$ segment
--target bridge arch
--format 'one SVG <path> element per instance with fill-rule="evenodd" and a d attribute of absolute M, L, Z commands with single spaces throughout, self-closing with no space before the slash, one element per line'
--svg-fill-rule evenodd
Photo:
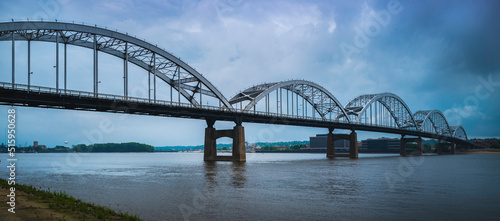
<path fill-rule="evenodd" d="M 178 58 L 166 51 L 152 44 L 132 36 L 108 29 L 80 24 L 71 23 L 38 21 L 24 21 L 20 22 L 8 22 L 0 23 L 0 41 L 20 40 L 25 41 L 38 41 L 68 44 L 95 50 L 99 52 L 103 52 L 125 60 L 126 62 L 130 62 L 151 73 L 168 84 L 177 91 L 194 106 L 199 106 L 201 102 L 201 95 L 205 95 L 217 99 L 226 109 L 233 110 L 231 105 L 218 89 L 196 70 Z M 124 89 L 126 98 L 128 89 Z"/>
<path fill-rule="evenodd" d="M 452 137 L 454 137 L 465 140 L 468 140 L 467 135 L 463 127 L 461 126 L 450 126 L 451 133 Z"/>
<path fill-rule="evenodd" d="M 250 87 L 238 93 L 229 100 L 229 104 L 236 104 L 245 101 L 249 101 L 249 103 L 244 107 L 242 111 L 250 111 L 259 101 L 267 96 L 272 92 L 282 89 L 292 92 L 299 96 L 309 103 L 320 116 L 323 120 L 327 120 L 326 115 L 332 113 L 336 116 L 346 116 L 346 113 L 337 99 L 327 90 L 321 86 L 313 82 L 302 80 L 291 80 L 279 82 L 261 84 Z M 346 121 L 350 122 L 346 117 Z"/>
<path fill-rule="evenodd" d="M 381 93 L 377 94 L 367 94 L 359 96 L 353 99 L 344 106 L 344 110 L 345 110 L 349 119 L 354 123 L 361 123 L 382 126 L 388 126 L 377 116 L 382 114 L 380 109 L 378 113 L 376 107 L 374 112 L 371 104 L 380 104 L 389 114 L 389 116 L 384 116 L 385 119 L 390 116 L 398 128 L 405 129 L 416 130 L 415 126 L 416 124 L 411 111 L 405 102 L 398 96 L 392 93 Z"/>
<path fill-rule="evenodd" d="M 420 131 L 434 133 L 434 132 L 441 135 L 446 134 L 450 135 L 453 133 L 452 132 L 448 123 L 444 115 L 441 111 L 437 110 L 420 110 L 422 111 L 418 111 L 414 114 L 414 118 Z M 429 131 L 429 128 L 432 128 L 435 131 Z M 427 122 L 428 122 L 432 123 L 430 127 L 429 126 Z"/>

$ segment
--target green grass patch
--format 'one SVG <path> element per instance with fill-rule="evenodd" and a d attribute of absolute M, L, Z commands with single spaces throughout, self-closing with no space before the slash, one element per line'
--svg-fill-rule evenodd
<path fill-rule="evenodd" d="M 74 218 L 91 219 L 95 217 L 101 220 L 114 220 L 137 221 L 142 220 L 135 215 L 130 215 L 127 213 L 117 213 L 108 207 L 96 205 L 92 203 L 84 202 L 69 195 L 63 191 L 57 192 L 52 192 L 50 190 L 43 190 L 27 185 L 17 184 L 12 187 L 16 187 L 16 191 L 21 191 L 32 196 L 35 196 L 43 202 L 41 203 L 47 203 L 50 208 L 55 210 L 55 211 L 67 214 L 75 215 L 78 216 Z M 7 189 L 11 187 L 5 179 L 0 178 L 0 186 Z M 32 200 L 34 198 L 28 197 Z"/>

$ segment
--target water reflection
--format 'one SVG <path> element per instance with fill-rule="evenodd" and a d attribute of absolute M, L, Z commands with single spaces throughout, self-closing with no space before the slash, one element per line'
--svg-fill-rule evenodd
<path fill-rule="evenodd" d="M 206 183 L 208 184 L 208 188 L 211 189 L 212 189 L 218 186 L 217 179 L 217 162 L 210 161 L 206 161 L 205 163 L 204 161 L 204 167 Z"/>
<path fill-rule="evenodd" d="M 362 171 L 358 170 L 359 165 L 359 161 L 355 159 L 349 159 L 351 160 L 346 160 L 328 161 L 330 168 L 327 173 L 327 179 L 325 179 L 325 183 L 324 190 L 329 196 L 336 197 L 345 197 L 345 199 L 349 199 L 351 197 L 359 195 L 359 190 L 361 187 L 361 177 L 365 177 L 364 179 L 370 175 L 366 174 L 361 175 Z"/>
<path fill-rule="evenodd" d="M 326 193 L 331 196 L 355 196 L 359 194 L 357 191 L 358 191 L 360 187 L 359 188 L 358 180 L 350 178 L 351 177 L 344 177 L 340 178 L 331 178 L 326 181 L 327 188 L 325 188 Z"/>
<path fill-rule="evenodd" d="M 204 165 L 205 178 L 208 188 L 211 189 L 218 187 L 220 182 L 222 182 L 228 178 L 227 176 L 230 176 L 230 180 L 233 187 L 238 188 L 244 188 L 247 180 L 246 175 L 245 162 L 233 162 L 229 163 L 223 162 L 205 162 Z"/>
<path fill-rule="evenodd" d="M 232 183 L 235 188 L 244 188 L 245 186 L 246 181 L 246 177 L 245 175 L 246 171 L 245 167 L 246 163 L 244 162 L 233 162 L 232 167 Z"/>

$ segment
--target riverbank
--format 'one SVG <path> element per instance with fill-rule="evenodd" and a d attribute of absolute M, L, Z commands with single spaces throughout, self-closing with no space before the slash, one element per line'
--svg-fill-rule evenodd
<path fill-rule="evenodd" d="M 4 198 L 0 204 L 0 214 L 1 220 L 66 220 L 70 221 L 75 220 L 132 220 L 136 221 L 141 219 L 134 215 L 130 215 L 116 212 L 106 207 L 96 205 L 89 203 L 83 202 L 70 196 L 63 192 L 58 193 L 37 189 L 33 187 L 19 184 L 15 185 L 15 213 L 8 212 L 10 205 L 6 203 L 8 199 L 6 196 L 10 194 L 10 186 L 5 179 L 0 179 L 0 195 Z"/>
<path fill-rule="evenodd" d="M 457 150 L 457 153 L 468 154 L 500 154 L 500 149 L 472 149 L 468 150 Z"/>

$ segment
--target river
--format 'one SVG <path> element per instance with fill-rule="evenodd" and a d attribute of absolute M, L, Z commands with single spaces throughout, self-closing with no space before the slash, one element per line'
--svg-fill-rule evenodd
<path fill-rule="evenodd" d="M 500 215 L 500 154 L 430 155 L 419 157 L 402 157 L 392 154 L 360 154 L 360 159 L 327 159 L 324 154 L 278 153 L 248 153 L 246 163 L 220 162 L 204 163 L 202 153 L 110 153 L 30 154 L 17 154 L 16 182 L 54 191 L 63 191 L 77 198 L 137 215 L 146 220 L 402 220 L 497 220 Z M 2 153 L 0 175 L 8 178 L 7 155 Z"/>

